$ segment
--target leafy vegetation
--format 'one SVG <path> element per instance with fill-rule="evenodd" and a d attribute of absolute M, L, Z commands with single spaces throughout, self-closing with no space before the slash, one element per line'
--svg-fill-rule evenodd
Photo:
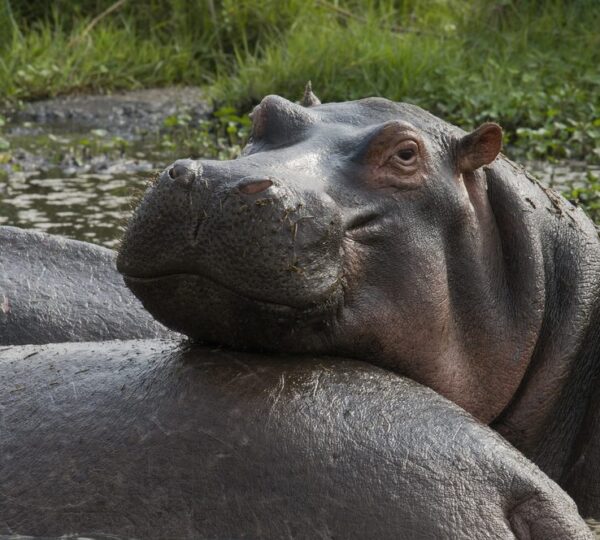
<path fill-rule="evenodd" d="M 3 128 L 5 125 L 5 120 L 1 115 L 0 118 L 0 152 L 3 151 L 8 150 L 9 147 L 10 149 L 10 144 L 8 140 L 3 137 L 2 136 L 2 132 Z"/>
<path fill-rule="evenodd" d="M 165 148 L 177 148 L 181 155 L 199 156 L 215 159 L 232 159 L 240 154 L 242 148 L 248 138 L 251 121 L 248 115 L 239 115 L 234 107 L 223 107 L 212 113 L 212 118 L 200 120 L 199 123 L 192 123 L 192 119 L 189 115 L 183 114 L 167 117 L 164 123 L 165 131 L 162 135 L 160 143 Z"/>
<path fill-rule="evenodd" d="M 581 206 L 594 221 L 600 233 L 600 176 L 596 175 L 592 173 L 588 173 L 586 177 L 585 182 L 581 183 L 568 182 L 560 187 L 562 194 L 569 200 L 577 206 Z"/>
<path fill-rule="evenodd" d="M 227 154 L 233 132 L 246 129 L 248 117 L 235 111 L 246 111 L 264 95 L 272 92 L 297 100 L 308 78 L 323 101 L 347 100 L 372 95 L 413 102 L 466 129 L 490 119 L 504 126 L 508 154 L 519 159 L 579 159 L 591 164 L 600 164 L 600 3 L 596 0 L 476 0 L 468 3 L 461 0 L 317 0 L 147 0 L 143 6 L 130 0 L 0 0 L 0 102 L 10 103 L 76 92 L 97 92 L 174 84 L 204 85 L 215 102 L 215 109 L 228 112 L 216 117 L 217 127 L 202 124 L 195 132 L 184 117 L 173 119 L 172 132 L 162 143 L 169 146 L 177 138 Z M 590 178 L 584 191 L 577 191 L 575 197 L 588 207 L 597 195 L 598 182 Z"/>

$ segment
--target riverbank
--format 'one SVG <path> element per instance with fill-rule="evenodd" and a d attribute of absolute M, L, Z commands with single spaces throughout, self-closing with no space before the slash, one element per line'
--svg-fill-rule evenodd
<path fill-rule="evenodd" d="M 137 9 L 134 2 L 103 0 L 85 2 L 75 11 L 68 0 L 36 4 L 23 0 L 0 0 L 0 28 L 4 39 L 0 46 L 0 101 L 14 103 L 76 93 L 99 93 L 177 84 L 203 86 L 217 109 L 227 106 L 246 113 L 264 94 L 275 93 L 296 100 L 306 80 L 311 79 L 322 100 L 337 101 L 375 95 L 416 103 L 444 119 L 468 129 L 486 120 L 498 121 L 506 131 L 506 144 L 518 159 L 575 159 L 600 164 L 600 33 L 600 4 L 594 0 L 570 2 L 529 0 L 476 1 L 440 0 L 425 2 L 382 0 L 304 1 L 250 0 L 246 2 L 185 2 L 181 0 L 150 0 L 144 10 Z"/>

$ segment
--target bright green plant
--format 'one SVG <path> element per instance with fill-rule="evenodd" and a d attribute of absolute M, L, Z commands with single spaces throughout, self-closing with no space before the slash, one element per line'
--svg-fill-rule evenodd
<path fill-rule="evenodd" d="M 600 176 L 591 173 L 587 173 L 586 182 L 577 186 L 572 183 L 570 183 L 561 188 L 563 195 L 577 206 L 581 206 L 586 212 L 596 223 L 600 233 Z"/>

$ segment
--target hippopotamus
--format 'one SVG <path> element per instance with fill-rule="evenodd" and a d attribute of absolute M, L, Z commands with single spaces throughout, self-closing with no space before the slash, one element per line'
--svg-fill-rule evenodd
<path fill-rule="evenodd" d="M 198 342 L 257 352 L 329 355 L 362 360 L 432 388 L 499 432 L 572 495 L 585 516 L 600 516 L 600 433 L 598 413 L 598 361 L 600 357 L 600 242 L 594 226 L 581 210 L 535 180 L 525 170 L 501 154 L 502 129 L 488 122 L 468 133 L 413 105 L 376 98 L 322 104 L 311 91 L 299 105 L 276 95 L 266 96 L 253 112 L 251 139 L 238 159 L 225 161 L 181 159 L 165 169 L 144 195 L 126 230 L 116 264 L 126 283 L 158 321 Z"/>
<path fill-rule="evenodd" d="M 343 537 L 462 538 L 590 538 L 571 499 L 530 462 L 462 410 L 419 384 L 363 362 L 326 358 L 254 355 L 197 347 L 165 340 L 0 348 L 0 378 L 5 398 L 0 401 L 0 486 L 0 535 L 84 536 L 113 538 L 124 534 L 142 538 L 255 537 L 312 537 L 325 530 Z M 4 255 L 2 279 L 16 292 L 4 295 L 18 299 L 18 318 L 9 321 L 10 334 L 2 333 L 4 342 L 23 340 L 50 342 L 61 339 L 81 340 L 106 320 L 98 339 L 110 339 L 133 327 L 144 329 L 148 313 L 134 308 L 137 300 L 118 282 L 113 253 L 89 244 L 11 228 L 0 228 Z M 78 292 L 95 311 L 74 326 L 74 315 L 83 304 Z"/>
<path fill-rule="evenodd" d="M 274 538 L 483 539 L 574 540 L 593 538 L 571 499 L 554 482 L 492 430 L 432 390 L 372 364 L 349 359 L 243 353 L 199 346 L 174 345 L 172 341 L 149 340 L 11 347 L 0 349 L 0 426 L 0 537 L 172 538 Z"/>
<path fill-rule="evenodd" d="M 44 233 L 3 226 L 0 230 L 0 345 L 40 344 L 56 342 L 167 337 L 174 334 L 152 318 L 126 287 L 115 268 L 116 252 L 99 246 Z"/>

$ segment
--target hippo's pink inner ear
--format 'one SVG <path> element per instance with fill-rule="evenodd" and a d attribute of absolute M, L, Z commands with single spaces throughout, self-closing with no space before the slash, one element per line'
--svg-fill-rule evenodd
<path fill-rule="evenodd" d="M 461 173 L 468 173 L 492 162 L 500 152 L 502 147 L 502 130 L 500 126 L 494 123 L 484 123 L 472 132 L 466 135 L 458 142 L 457 149 L 457 162 L 458 168 Z"/>

